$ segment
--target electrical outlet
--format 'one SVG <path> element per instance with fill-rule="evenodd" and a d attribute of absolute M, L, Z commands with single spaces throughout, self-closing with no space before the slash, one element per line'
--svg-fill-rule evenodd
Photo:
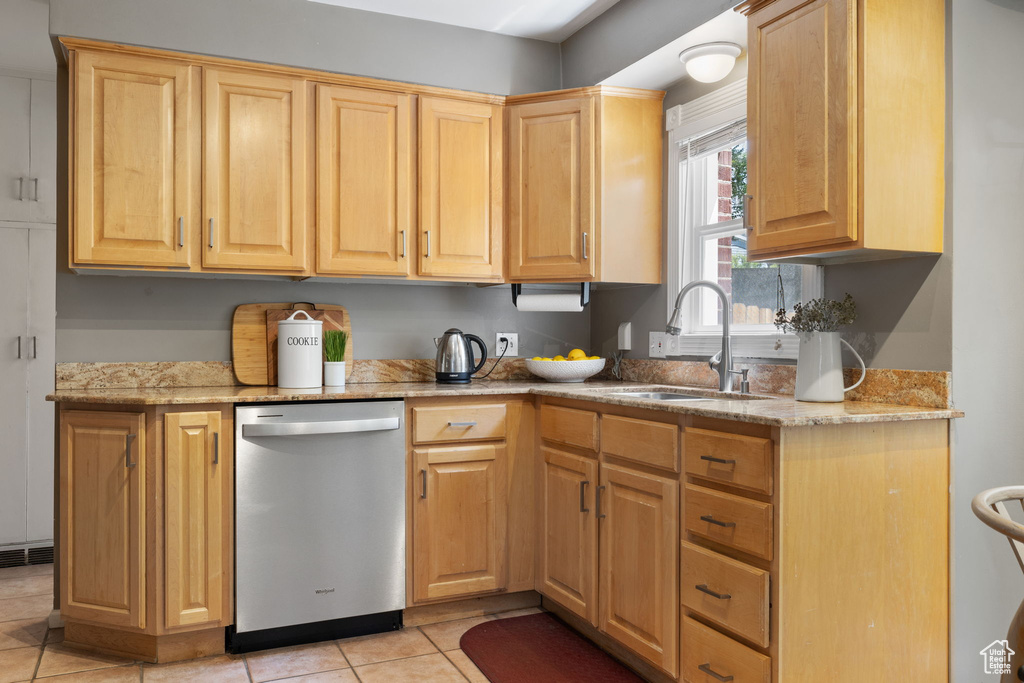
<path fill-rule="evenodd" d="M 500 357 L 504 351 L 506 357 L 514 357 L 519 355 L 518 333 L 509 333 L 497 332 L 496 336 L 494 357 Z M 508 339 L 507 343 L 501 339 L 503 338 Z"/>
<path fill-rule="evenodd" d="M 649 334 L 649 356 L 652 358 L 665 358 L 666 356 L 665 342 L 666 332 L 661 332 L 651 331 Z"/>

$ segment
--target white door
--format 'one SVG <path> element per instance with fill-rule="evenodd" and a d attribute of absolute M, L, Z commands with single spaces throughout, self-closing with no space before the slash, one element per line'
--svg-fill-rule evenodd
<path fill-rule="evenodd" d="M 32 195 L 30 149 L 31 119 L 31 79 L 0 75 L 0 221 L 30 221 L 34 203 L 29 201 Z M 57 129 L 54 124 L 53 136 Z"/>
<path fill-rule="evenodd" d="M 0 298 L 0 409 L 0 470 L 3 474 L 0 478 L 0 544 L 25 543 L 27 526 L 27 429 L 28 421 L 26 393 L 28 368 L 26 336 L 29 277 L 29 230 L 21 228 L 0 227 Z"/>
<path fill-rule="evenodd" d="M 56 223 L 57 194 L 56 179 L 57 130 L 56 109 L 56 82 L 34 79 L 31 82 L 30 165 L 29 176 L 32 180 L 32 201 L 27 202 L 30 216 L 27 220 L 37 223 Z"/>
<path fill-rule="evenodd" d="M 27 333 L 30 358 L 27 362 L 28 407 L 27 466 L 27 542 L 53 540 L 54 518 L 53 494 L 54 490 L 54 459 L 53 454 L 54 404 L 45 400 L 45 396 L 54 391 L 55 361 L 55 299 L 56 231 L 54 224 L 29 230 L 28 319 Z"/>

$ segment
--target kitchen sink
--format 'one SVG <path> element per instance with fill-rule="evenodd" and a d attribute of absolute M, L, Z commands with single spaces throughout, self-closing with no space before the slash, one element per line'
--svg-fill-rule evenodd
<path fill-rule="evenodd" d="M 752 400 L 769 398 L 771 397 L 736 393 L 720 393 L 716 395 L 702 395 L 690 393 L 661 391 L 638 391 L 634 392 L 610 392 L 604 395 L 611 396 L 617 396 L 649 400 L 669 402 L 679 402 L 703 400 Z"/>
<path fill-rule="evenodd" d="M 643 399 L 666 401 L 681 401 L 704 400 L 712 399 L 712 397 L 680 393 L 658 392 L 612 392 L 606 395 L 627 397 Z"/>

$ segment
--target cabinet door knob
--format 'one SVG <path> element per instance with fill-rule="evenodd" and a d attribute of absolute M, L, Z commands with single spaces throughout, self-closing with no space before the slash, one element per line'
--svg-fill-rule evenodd
<path fill-rule="evenodd" d="M 22 357 L 22 339 L 20 335 L 17 338 L 17 359 L 21 359 Z"/>
<path fill-rule="evenodd" d="M 590 482 L 587 480 L 582 480 L 579 485 L 579 504 L 580 512 L 583 513 L 589 512 L 589 509 L 585 507 L 585 488 Z"/>
<path fill-rule="evenodd" d="M 214 218 L 210 216 L 209 221 L 209 236 L 208 247 L 212 249 L 214 246 Z"/>
<path fill-rule="evenodd" d="M 33 184 L 33 193 L 31 201 L 35 202 L 39 201 L 38 189 L 39 183 L 39 179 L 37 178 L 30 179 Z"/>
<path fill-rule="evenodd" d="M 425 231 L 426 243 L 424 257 L 430 257 L 431 245 L 431 237 L 429 229 L 428 231 Z"/>
<path fill-rule="evenodd" d="M 402 246 L 401 249 L 401 255 L 400 253 L 401 258 L 405 258 L 407 249 L 406 240 L 406 230 L 400 230 Z"/>
<path fill-rule="evenodd" d="M 426 499 L 427 495 L 427 473 L 426 469 L 420 469 L 421 479 L 421 499 Z"/>
<path fill-rule="evenodd" d="M 219 464 L 219 433 L 214 432 L 213 437 L 213 464 L 215 465 Z"/>
<path fill-rule="evenodd" d="M 595 494 L 595 519 L 601 519 L 606 517 L 606 514 L 601 514 L 601 492 L 607 488 L 604 486 L 597 486 Z"/>
<path fill-rule="evenodd" d="M 754 227 L 749 220 L 749 211 L 750 203 L 753 199 L 752 195 L 747 194 L 743 196 L 742 209 L 742 220 L 743 226 L 747 232 L 753 231 Z"/>
<path fill-rule="evenodd" d="M 588 233 L 583 231 L 582 236 L 582 257 L 585 261 L 588 259 Z"/>
<path fill-rule="evenodd" d="M 179 216 L 178 221 L 178 248 L 183 247 L 183 216 Z"/>

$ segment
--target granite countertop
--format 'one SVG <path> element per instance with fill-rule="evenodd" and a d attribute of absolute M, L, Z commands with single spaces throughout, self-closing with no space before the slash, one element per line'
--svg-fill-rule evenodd
<path fill-rule="evenodd" d="M 187 387 L 99 389 L 60 389 L 46 398 L 61 403 L 88 403 L 134 405 L 174 405 L 220 403 L 244 403 L 397 398 L 446 397 L 529 394 L 562 398 L 594 401 L 602 403 L 785 427 L 834 424 L 956 418 L 964 416 L 960 410 L 924 408 L 856 401 L 837 403 L 808 403 L 796 401 L 791 397 L 756 395 L 740 399 L 738 394 L 724 394 L 707 389 L 631 382 L 597 381 L 574 384 L 559 384 L 537 381 L 484 381 L 461 385 L 444 385 L 431 382 L 400 382 L 348 384 L 340 393 L 328 388 L 304 390 L 261 386 Z M 728 396 L 724 399 L 671 402 L 611 395 L 615 391 L 662 391 L 690 393 L 709 397 Z"/>

